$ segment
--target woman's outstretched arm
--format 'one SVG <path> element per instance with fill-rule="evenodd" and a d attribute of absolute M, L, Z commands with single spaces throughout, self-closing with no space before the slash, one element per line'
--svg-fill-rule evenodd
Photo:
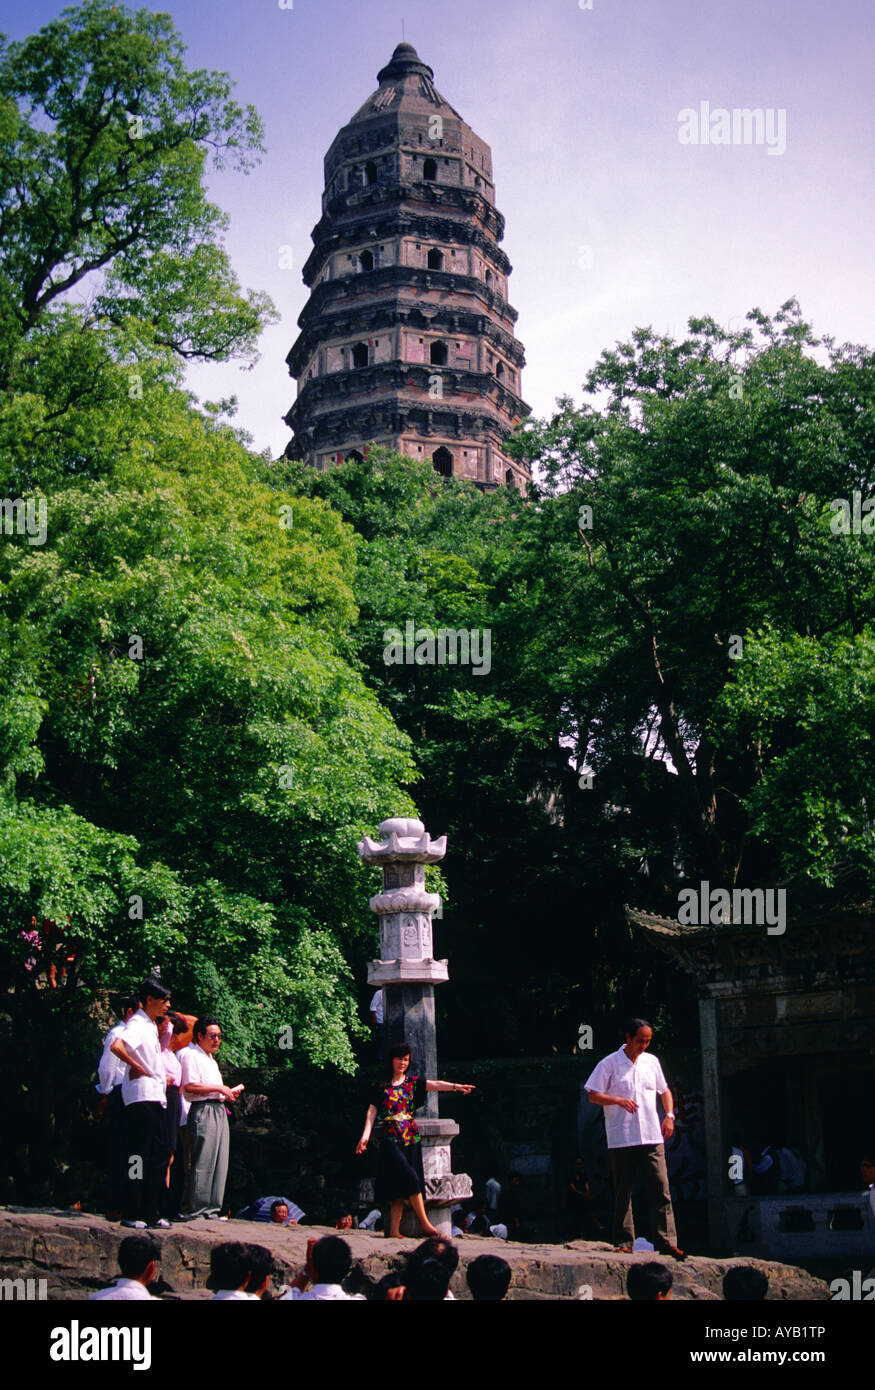
<path fill-rule="evenodd" d="M 467 1095 L 475 1089 L 474 1085 L 468 1084 L 454 1083 L 446 1081 L 436 1080 L 426 1080 L 426 1089 L 429 1091 L 442 1092 L 458 1092 Z"/>
<path fill-rule="evenodd" d="M 371 1104 L 367 1109 L 365 1123 L 361 1137 L 356 1147 L 356 1153 L 360 1154 L 364 1152 L 368 1145 L 377 1111 L 375 1105 Z"/>

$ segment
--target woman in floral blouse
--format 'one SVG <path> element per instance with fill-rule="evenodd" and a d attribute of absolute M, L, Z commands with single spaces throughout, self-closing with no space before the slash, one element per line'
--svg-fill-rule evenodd
<path fill-rule="evenodd" d="M 383 1129 L 375 1186 L 376 1202 L 382 1207 L 390 1205 L 389 1238 L 398 1238 L 404 1200 L 409 1201 L 425 1235 L 440 1234 L 427 1219 L 424 1202 L 425 1191 L 420 1137 L 413 1115 L 425 1102 L 426 1091 L 471 1093 L 473 1086 L 423 1078 L 409 1074 L 411 1051 L 409 1043 L 400 1043 L 390 1048 L 391 1081 L 375 1088 L 367 1111 L 364 1128 L 356 1149 L 358 1155 L 367 1149 L 375 1119 L 379 1116 Z"/>

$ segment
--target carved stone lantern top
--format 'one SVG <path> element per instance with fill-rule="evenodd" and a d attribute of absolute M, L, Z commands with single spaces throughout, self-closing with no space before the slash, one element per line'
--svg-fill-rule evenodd
<path fill-rule="evenodd" d="M 374 865 L 393 863 L 437 863 L 446 855 L 446 835 L 433 841 L 419 819 L 395 817 L 384 821 L 378 826 L 381 839 L 378 843 L 366 835 L 357 847 L 363 863 Z"/>

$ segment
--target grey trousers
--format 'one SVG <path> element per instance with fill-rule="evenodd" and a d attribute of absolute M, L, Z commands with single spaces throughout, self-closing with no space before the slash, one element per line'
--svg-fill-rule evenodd
<path fill-rule="evenodd" d="M 635 1180 L 639 1173 L 643 1175 L 647 1192 L 653 1243 L 657 1251 L 677 1245 L 677 1239 L 663 1144 L 651 1145 L 638 1145 L 609 1149 L 615 1196 L 615 1205 L 613 1238 L 615 1244 L 631 1244 L 636 1240 L 632 1209 L 632 1193 Z"/>
<path fill-rule="evenodd" d="M 187 1124 L 191 1141 L 191 1160 L 189 1210 L 191 1215 L 218 1215 L 221 1209 L 227 1177 L 229 1157 L 229 1127 L 224 1102 L 212 1100 L 191 1103 Z"/>

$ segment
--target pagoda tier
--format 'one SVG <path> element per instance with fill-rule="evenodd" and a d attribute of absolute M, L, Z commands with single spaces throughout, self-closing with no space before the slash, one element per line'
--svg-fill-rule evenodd
<path fill-rule="evenodd" d="M 334 140 L 325 161 L 324 213 L 312 234 L 314 246 L 303 271 L 311 295 L 299 319 L 300 335 L 287 357 L 290 373 L 298 380 L 298 398 L 285 418 L 294 434 L 286 453 L 321 469 L 350 457 L 363 459 L 372 444 L 381 444 L 417 459 L 428 459 L 441 475 L 462 477 L 488 489 L 505 484 L 524 491 L 530 478 L 526 466 L 506 456 L 505 439 L 530 410 L 521 397 L 522 347 L 514 333 L 517 314 L 507 301 L 508 259 L 500 245 L 505 221 L 494 205 L 490 150 L 433 87 L 433 73 L 409 44 L 400 44 L 378 78 L 380 86 Z"/>

